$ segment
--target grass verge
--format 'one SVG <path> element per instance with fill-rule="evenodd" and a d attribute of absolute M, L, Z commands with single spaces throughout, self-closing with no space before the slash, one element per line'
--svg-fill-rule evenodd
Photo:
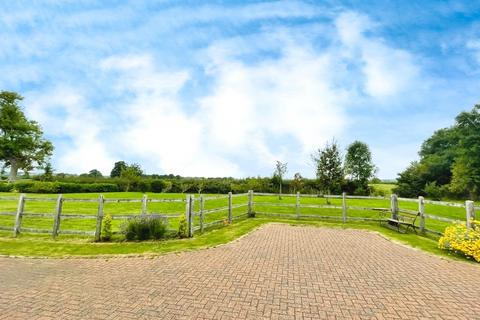
<path fill-rule="evenodd" d="M 211 229 L 190 239 L 176 239 L 160 241 L 93 243 L 90 238 L 64 237 L 58 240 L 53 240 L 47 235 L 38 235 L 24 234 L 17 238 L 10 237 L 6 234 L 0 233 L 0 254 L 10 256 L 53 257 L 92 257 L 122 255 L 156 255 L 212 247 L 230 242 L 267 223 L 282 223 L 299 226 L 308 226 L 366 230 L 376 232 L 389 239 L 432 254 L 457 260 L 470 261 L 463 257 L 438 249 L 436 239 L 417 235 L 412 233 L 402 234 L 381 226 L 377 223 L 355 222 L 342 223 L 311 220 L 300 220 L 276 218 L 258 217 L 253 219 L 249 218 L 237 221 L 228 226 Z"/>

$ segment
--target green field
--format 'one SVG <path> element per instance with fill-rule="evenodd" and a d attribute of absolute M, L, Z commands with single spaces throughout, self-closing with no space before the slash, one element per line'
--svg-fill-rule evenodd
<path fill-rule="evenodd" d="M 254 196 L 254 210 L 258 216 L 253 219 L 246 218 L 248 195 L 233 195 L 233 206 L 244 205 L 233 209 L 233 218 L 239 220 L 228 227 L 222 227 L 228 216 L 228 198 L 224 195 L 205 195 L 205 210 L 221 208 L 218 212 L 205 214 L 205 223 L 220 222 L 218 226 L 210 226 L 203 235 L 197 231 L 193 239 L 135 243 L 124 243 L 121 236 L 117 235 L 112 243 L 93 243 L 93 236 L 84 236 L 60 234 L 57 240 L 52 240 L 49 234 L 32 234 L 24 232 L 17 238 L 13 238 L 11 231 L 0 231 L 0 254 L 17 255 L 43 255 L 52 256 L 75 255 L 160 253 L 214 245 L 227 242 L 243 234 L 264 223 L 278 221 L 293 224 L 309 224 L 313 225 L 355 228 L 364 228 L 377 231 L 420 248 L 427 242 L 427 250 L 438 254 L 434 240 L 412 234 L 401 235 L 382 226 L 377 222 L 348 221 L 345 225 L 338 220 L 331 221 L 327 218 L 340 218 L 343 210 L 336 208 L 317 208 L 307 207 L 317 205 L 342 206 L 342 199 L 336 198 L 327 199 L 320 197 L 301 197 L 301 205 L 308 206 L 301 209 L 301 215 L 314 216 L 295 219 L 295 209 L 296 196 L 283 196 L 281 200 L 276 196 Z M 99 194 L 65 194 L 60 230 L 94 231 L 98 202 L 79 202 L 74 200 L 83 199 L 98 199 Z M 53 216 L 43 217 L 25 216 L 22 221 L 22 228 L 52 229 L 56 195 L 28 194 L 25 209 L 25 213 L 49 213 Z M 148 199 L 171 199 L 177 202 L 148 202 L 147 214 L 160 213 L 169 216 L 169 228 L 175 231 L 178 227 L 179 216 L 185 215 L 186 194 L 153 194 L 147 194 Z M 144 194 L 132 192 L 128 193 L 104 193 L 105 200 L 104 211 L 115 217 L 128 214 L 140 215 L 142 208 L 141 202 L 111 202 L 115 199 L 141 199 Z M 354 207 L 383 208 L 388 213 L 391 199 L 347 199 L 347 217 L 352 218 L 363 218 L 378 219 L 380 210 L 362 210 Z M 426 213 L 452 219 L 465 220 L 465 209 L 460 207 L 451 207 L 434 204 L 426 204 Z M 10 193 L 0 193 L 0 198 L 10 197 L 10 200 L 0 200 L 0 212 L 15 213 L 19 195 Z M 449 223 L 427 219 L 426 227 L 441 233 Z M 0 226 L 13 228 L 15 217 L 12 215 L 1 215 Z M 418 210 L 418 203 L 399 200 L 400 209 Z M 199 227 L 199 196 L 195 195 L 195 213 L 194 226 Z M 114 219 L 113 232 L 119 232 L 124 219 Z M 90 215 L 91 219 L 69 218 L 74 214 Z M 35 201 L 28 198 L 42 199 L 50 201 Z M 267 215 L 273 213 L 278 215 L 274 217 Z"/>
<path fill-rule="evenodd" d="M 387 183 L 378 183 L 374 184 L 369 184 L 370 187 L 373 188 L 374 191 L 381 192 L 385 195 L 389 196 L 387 195 L 393 194 L 393 189 L 398 186 L 397 185 L 392 183 L 391 184 Z"/>

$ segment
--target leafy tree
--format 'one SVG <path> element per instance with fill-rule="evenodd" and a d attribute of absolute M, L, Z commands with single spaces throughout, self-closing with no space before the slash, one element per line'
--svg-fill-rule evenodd
<path fill-rule="evenodd" d="M 452 192 L 457 196 L 468 196 L 473 199 L 479 197 L 480 191 L 480 105 L 476 105 L 470 112 L 463 112 L 458 115 L 453 126 L 436 131 L 432 136 L 423 143 L 419 153 L 421 158 L 419 162 L 408 168 L 398 176 L 399 187 L 394 191 L 403 196 L 416 196 L 425 194 L 427 186 L 431 194 L 437 197 L 442 193 Z"/>
<path fill-rule="evenodd" d="M 15 92 L 1 91 L 0 94 L 0 161 L 4 161 L 5 165 L 10 167 L 9 181 L 15 181 L 19 169 L 28 171 L 36 165 L 39 166 L 43 165 L 45 161 L 53 152 L 53 146 L 51 142 L 43 138 L 43 132 L 40 126 L 37 122 L 27 119 L 20 107 L 19 102 L 24 98 Z"/>
<path fill-rule="evenodd" d="M 279 199 L 281 199 L 282 189 L 283 177 L 287 171 L 287 163 L 283 163 L 279 161 L 277 161 L 275 166 L 275 170 L 273 175 L 274 179 L 278 184 L 279 188 Z"/>
<path fill-rule="evenodd" d="M 339 192 L 344 176 L 342 166 L 342 162 L 338 145 L 334 139 L 331 143 L 327 143 L 323 149 L 319 149 L 312 157 L 316 165 L 316 174 L 320 189 L 323 193 L 329 194 L 332 192 Z"/>
<path fill-rule="evenodd" d="M 102 173 L 98 170 L 97 169 L 93 169 L 89 171 L 88 175 L 89 177 L 93 177 L 97 178 L 99 177 L 103 177 Z"/>
<path fill-rule="evenodd" d="M 463 112 L 456 117 L 456 128 L 458 140 L 458 145 L 457 156 L 452 167 L 452 176 L 451 189 L 458 192 L 464 193 L 468 193 L 471 199 L 475 199 L 479 196 L 480 188 L 480 105 L 476 105 L 471 112 Z"/>
<path fill-rule="evenodd" d="M 126 180 L 127 181 L 126 190 L 124 191 L 129 191 L 132 184 L 137 183 L 139 182 L 143 173 L 143 172 L 138 164 L 131 164 L 133 165 L 129 165 L 121 171 L 121 175 L 120 176 L 121 178 Z"/>
<path fill-rule="evenodd" d="M 53 168 L 50 162 L 47 162 L 44 168 L 43 180 L 48 181 L 52 181 L 53 179 Z"/>
<path fill-rule="evenodd" d="M 375 175 L 376 168 L 372 161 L 372 156 L 370 151 L 368 145 L 359 141 L 355 141 L 348 146 L 344 164 L 345 174 L 347 174 L 355 185 L 357 190 L 363 190 L 359 193 L 365 193 L 368 189 L 368 181 Z"/>
<path fill-rule="evenodd" d="M 294 177 L 292 182 L 293 192 L 295 193 L 302 190 L 303 188 L 304 183 L 303 178 L 299 172 L 298 172 L 294 174 Z"/>
<path fill-rule="evenodd" d="M 114 178 L 115 177 L 120 177 L 122 171 L 127 168 L 127 165 L 125 161 L 117 161 L 119 162 L 115 162 L 114 167 L 111 172 L 110 175 L 110 177 Z"/>

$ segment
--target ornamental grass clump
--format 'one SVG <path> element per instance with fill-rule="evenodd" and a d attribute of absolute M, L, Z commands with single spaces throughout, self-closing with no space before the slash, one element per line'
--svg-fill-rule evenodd
<path fill-rule="evenodd" d="M 112 218 L 111 214 L 107 213 L 104 218 L 103 221 L 102 229 L 103 229 L 101 234 L 102 236 L 102 240 L 105 241 L 110 241 L 112 236 Z"/>
<path fill-rule="evenodd" d="M 465 225 L 461 224 L 457 224 L 450 226 L 446 228 L 443 236 L 439 240 L 439 248 L 461 253 L 468 257 L 474 258 L 477 262 L 480 262 L 480 221 L 471 221 L 472 229 L 468 229 Z"/>
<path fill-rule="evenodd" d="M 153 216 L 139 216 L 127 220 L 122 226 L 122 232 L 125 236 L 125 239 L 128 241 L 136 240 L 140 241 L 152 239 L 156 240 L 160 239 L 165 238 L 167 234 L 168 224 L 167 220 L 165 218 Z"/>

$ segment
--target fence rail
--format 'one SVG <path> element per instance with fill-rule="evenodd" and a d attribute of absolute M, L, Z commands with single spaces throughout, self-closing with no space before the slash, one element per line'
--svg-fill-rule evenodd
<path fill-rule="evenodd" d="M 0 226 L 0 230 L 12 231 L 15 237 L 21 232 L 44 233 L 51 234 L 54 239 L 60 234 L 68 234 L 94 236 L 96 240 L 100 240 L 101 236 L 102 222 L 105 214 L 103 206 L 107 203 L 137 203 L 141 205 L 138 213 L 111 214 L 112 220 L 125 220 L 141 216 L 156 217 L 166 219 L 176 219 L 184 217 L 187 223 L 188 233 L 191 237 L 196 231 L 203 232 L 205 228 L 217 225 L 228 224 L 235 220 L 248 216 L 252 217 L 256 215 L 278 217 L 336 220 L 345 222 L 350 221 L 386 221 L 381 216 L 375 217 L 370 214 L 358 213 L 362 211 L 371 211 L 390 212 L 394 216 L 401 213 L 419 214 L 420 218 L 417 228 L 424 232 L 434 234 L 442 234 L 438 231 L 426 228 L 426 219 L 448 223 L 466 223 L 467 227 L 471 227 L 471 222 L 475 217 L 476 208 L 471 200 L 463 204 L 450 202 L 426 200 L 421 197 L 417 199 L 399 198 L 393 195 L 389 198 L 383 197 L 353 196 L 343 195 L 289 194 L 256 193 L 249 191 L 248 193 L 213 196 L 200 195 L 197 199 L 194 195 L 186 195 L 184 199 L 165 198 L 161 199 L 149 199 L 145 194 L 141 199 L 121 198 L 105 198 L 101 195 L 96 199 L 64 198 L 61 194 L 56 198 L 30 196 L 23 194 L 18 197 L 0 197 L 0 201 L 18 201 L 16 212 L 0 212 L 0 216 L 10 216 L 15 217 L 13 226 Z M 465 220 L 448 218 L 425 212 L 425 204 L 430 204 L 449 207 L 464 208 L 466 212 Z M 62 213 L 63 205 L 66 201 L 76 203 L 81 202 L 97 204 L 97 211 L 90 214 L 76 213 Z M 65 230 L 61 228 L 61 222 L 70 219 L 78 219 L 95 220 L 95 230 Z M 185 203 L 185 212 L 148 212 L 148 205 L 153 203 Z M 55 210 L 51 212 L 35 212 L 25 211 L 25 202 L 56 202 Z M 26 227 L 22 225 L 22 217 L 52 219 L 52 229 Z M 390 200 L 390 207 L 349 205 L 349 201 L 356 199 Z M 227 205 L 205 209 L 205 202 L 227 199 Z M 277 197 L 296 198 L 293 203 L 278 203 L 264 197 Z M 418 203 L 418 211 L 399 207 L 399 201 Z M 327 204 L 317 204 L 306 201 L 306 198 L 318 199 L 323 198 L 327 200 Z M 329 199 L 341 199 L 341 204 L 330 204 Z M 311 209 L 334 210 L 326 214 Z M 216 219 L 212 221 L 204 221 L 207 216 L 209 220 Z M 248 197 L 245 201 L 242 197 Z M 237 210 L 243 208 L 247 210 Z"/>

